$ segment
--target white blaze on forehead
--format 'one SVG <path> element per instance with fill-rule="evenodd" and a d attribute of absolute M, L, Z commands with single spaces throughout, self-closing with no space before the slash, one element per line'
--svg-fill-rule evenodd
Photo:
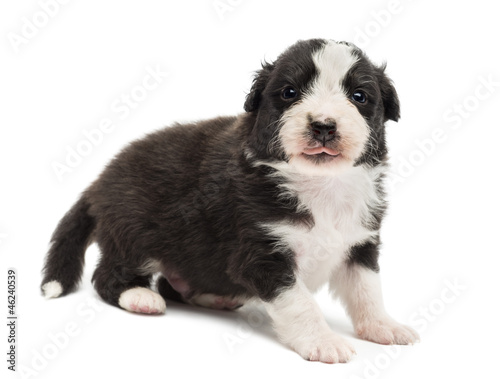
<path fill-rule="evenodd" d="M 344 44 L 340 44 L 335 42 L 330 42 L 320 50 L 313 54 L 313 61 L 318 71 L 318 76 L 313 86 L 314 87 L 319 87 L 324 90 L 331 91 L 342 91 L 341 82 L 347 73 L 357 61 L 359 59 L 352 54 L 353 48 Z"/>

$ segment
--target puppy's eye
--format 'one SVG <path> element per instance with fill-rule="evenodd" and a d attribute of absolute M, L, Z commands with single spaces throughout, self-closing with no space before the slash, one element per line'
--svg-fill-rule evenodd
<path fill-rule="evenodd" d="M 355 91 L 352 95 L 352 100 L 353 100 L 359 103 L 365 103 L 367 99 L 367 97 L 365 93 L 361 91 Z"/>
<path fill-rule="evenodd" d="M 298 94 L 296 90 L 292 87 L 285 87 L 287 88 L 283 89 L 281 94 L 282 98 L 287 100 L 295 98 Z"/>

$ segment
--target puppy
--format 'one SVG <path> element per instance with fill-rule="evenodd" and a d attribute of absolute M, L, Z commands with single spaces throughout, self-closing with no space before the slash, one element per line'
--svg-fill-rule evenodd
<path fill-rule="evenodd" d="M 387 157 L 384 123 L 388 120 L 398 121 L 400 114 L 399 100 L 393 85 L 384 72 L 385 67 L 377 67 L 356 47 L 350 43 L 313 39 L 296 43 L 278 57 L 274 63 L 265 63 L 256 76 L 244 105 L 245 114 L 165 128 L 131 144 L 115 157 L 95 182 L 91 184 L 60 222 L 53 235 L 43 272 L 42 291 L 48 299 L 74 291 L 82 275 L 85 249 L 94 241 L 100 246 L 101 258 L 91 279 L 99 295 L 108 303 L 133 312 L 156 314 L 165 312 L 167 299 L 218 309 L 235 309 L 253 298 L 262 301 L 272 319 L 278 338 L 306 359 L 331 363 L 348 361 L 355 352 L 349 343 L 330 329 L 311 293 L 328 283 L 333 294 L 343 302 L 359 337 L 382 344 L 411 344 L 418 340 L 416 332 L 392 319 L 385 311 L 382 299 L 378 261 L 381 223 L 385 208 L 383 181 Z M 156 284 L 157 292 L 151 289 L 152 275 L 161 273 Z"/>

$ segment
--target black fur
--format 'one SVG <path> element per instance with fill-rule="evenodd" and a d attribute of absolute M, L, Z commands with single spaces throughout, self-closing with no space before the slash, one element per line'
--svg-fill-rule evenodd
<path fill-rule="evenodd" d="M 378 237 L 376 242 L 367 242 L 360 245 L 353 246 L 350 250 L 349 255 L 349 264 L 358 264 L 370 269 L 378 273 L 380 269 L 378 262 L 379 254 L 379 247 L 380 241 Z"/>
<path fill-rule="evenodd" d="M 269 149 L 269 142 L 279 129 L 276 124 L 283 112 L 295 102 L 300 100 L 300 95 L 293 101 L 283 101 L 280 96 L 283 89 L 290 85 L 299 90 L 299 94 L 307 91 L 317 74 L 316 68 L 312 59 L 312 54 L 322 47 L 327 41 L 315 39 L 306 41 L 300 41 L 281 54 L 273 64 L 265 63 L 254 79 L 253 85 L 245 103 L 245 110 L 250 113 L 249 121 L 253 126 L 248 142 L 256 158 L 261 159 L 285 159 L 283 152 L 278 149 Z"/>
<path fill-rule="evenodd" d="M 298 212 L 298 198 L 281 196 L 283 179 L 271 175 L 274 170 L 267 166 L 255 166 L 256 160 L 277 161 L 287 160 L 283 150 L 269 143 L 276 136 L 280 115 L 301 97 L 289 102 L 280 97 L 282 89 L 290 83 L 304 93 L 317 74 L 311 55 L 327 42 L 325 40 L 312 40 L 296 43 L 273 63 L 265 63 L 255 79 L 244 106 L 246 113 L 237 117 L 225 117 L 184 125 L 176 125 L 156 132 L 130 145 L 114 158 L 95 182 L 82 194 L 81 198 L 61 221 L 54 234 L 44 270 L 43 284 L 56 279 L 62 284 L 65 294 L 75 289 L 81 276 L 85 249 L 94 240 L 101 250 L 101 257 L 92 279 L 99 295 L 110 304 L 117 305 L 120 294 L 128 288 L 150 286 L 151 273 L 143 268 L 152 260 L 159 262 L 162 275 L 158 283 L 159 292 L 165 297 L 176 300 L 188 300 L 197 295 L 207 293 L 225 296 L 256 297 L 268 301 L 295 282 L 295 253 L 262 231 L 259 224 L 286 220 L 290 223 L 313 225 L 312 215 L 306 211 Z M 398 120 L 399 104 L 393 86 L 383 73 L 384 69 L 373 66 L 359 51 L 360 61 L 344 80 L 344 88 L 353 89 L 360 85 L 369 93 L 372 103 L 358 109 L 372 128 L 372 138 L 377 141 L 375 147 L 367 150 L 357 163 L 380 164 L 387 158 L 383 125 L 387 119 Z M 378 244 L 352 247 L 349 261 L 377 270 Z M 181 295 L 175 288 L 174 275 L 189 283 L 189 290 Z M 379 228 L 384 209 L 377 208 L 373 210 Z M 373 83 L 362 83 L 363 74 L 373 79 Z"/>
<path fill-rule="evenodd" d="M 85 198 L 81 198 L 67 213 L 61 220 L 51 238 L 51 247 L 47 254 L 46 261 L 44 268 L 44 278 L 43 283 L 56 279 L 60 282 L 63 288 L 62 296 L 75 290 L 77 285 L 80 280 L 83 270 L 85 252 L 91 240 L 91 235 L 95 227 L 95 219 L 88 212 L 90 205 Z"/>
<path fill-rule="evenodd" d="M 384 73 L 386 66 L 377 67 L 372 64 L 361 50 L 357 49 L 355 51 L 359 59 L 347 74 L 343 81 L 343 87 L 351 90 L 346 94 L 350 97 L 353 91 L 361 89 L 368 95 L 369 101 L 362 105 L 355 103 L 361 115 L 367 119 L 369 125 L 371 125 L 370 136 L 370 142 L 365 152 L 358 160 L 355 164 L 367 164 L 374 166 L 385 161 L 387 154 L 384 123 L 388 120 L 398 121 L 400 116 L 400 106 L 398 97 L 395 89 L 391 81 Z"/>

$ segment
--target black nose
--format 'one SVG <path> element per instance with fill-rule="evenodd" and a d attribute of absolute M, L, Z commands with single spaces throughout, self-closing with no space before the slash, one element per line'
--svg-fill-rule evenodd
<path fill-rule="evenodd" d="M 332 140 L 335 138 L 336 130 L 336 122 L 330 119 L 323 122 L 314 121 L 310 124 L 312 132 L 313 138 L 320 141 L 324 143 Z"/>

